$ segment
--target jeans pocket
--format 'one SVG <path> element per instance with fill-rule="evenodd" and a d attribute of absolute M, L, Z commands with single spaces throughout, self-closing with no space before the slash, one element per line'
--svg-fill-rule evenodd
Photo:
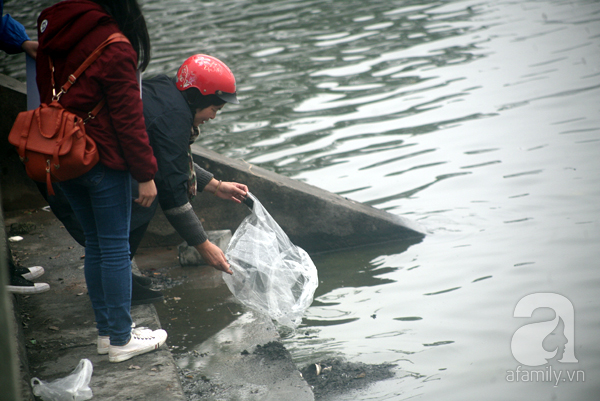
<path fill-rule="evenodd" d="M 101 163 L 97 163 L 93 168 L 79 178 L 84 185 L 88 185 L 95 186 L 101 182 L 104 177 L 106 173 L 105 168 Z"/>

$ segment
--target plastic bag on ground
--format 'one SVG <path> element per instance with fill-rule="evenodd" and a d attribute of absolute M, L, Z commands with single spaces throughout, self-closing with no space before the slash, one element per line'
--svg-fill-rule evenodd
<path fill-rule="evenodd" d="M 69 376 L 49 382 L 45 382 L 35 377 L 31 381 L 34 395 L 40 397 L 45 401 L 82 401 L 91 399 L 93 395 L 92 391 L 89 385 L 93 371 L 93 366 L 90 360 L 86 359 L 82 359 L 76 368 Z"/>
<path fill-rule="evenodd" d="M 285 233 L 254 196 L 248 193 L 253 202 L 252 213 L 244 219 L 234 234 L 226 251 L 226 256 L 234 275 L 223 275 L 225 281 L 230 290 L 239 301 L 250 308 L 265 314 L 282 325 L 295 329 L 301 322 L 303 314 L 313 301 L 314 293 L 318 285 L 318 277 L 317 270 L 309 255 L 301 248 L 293 244 Z"/>

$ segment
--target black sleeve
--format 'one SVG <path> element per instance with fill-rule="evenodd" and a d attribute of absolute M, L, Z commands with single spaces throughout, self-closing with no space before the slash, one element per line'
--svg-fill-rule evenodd
<path fill-rule="evenodd" d="M 170 223 L 176 230 L 181 237 L 191 246 L 199 245 L 208 239 L 207 235 L 202 225 L 189 202 L 182 206 L 166 210 L 164 210 L 165 215 Z"/>
<path fill-rule="evenodd" d="M 203 191 L 206 186 L 213 178 L 213 174 L 202 168 L 198 165 L 199 164 L 194 163 L 194 168 L 196 173 L 197 181 L 197 188 L 198 192 L 199 192 Z"/>

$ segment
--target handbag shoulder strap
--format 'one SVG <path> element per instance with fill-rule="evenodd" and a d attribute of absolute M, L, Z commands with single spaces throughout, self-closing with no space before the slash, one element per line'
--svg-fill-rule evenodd
<path fill-rule="evenodd" d="M 102 53 L 105 47 L 112 43 L 121 42 L 125 42 L 129 43 L 127 37 L 120 33 L 115 33 L 111 35 L 95 49 L 93 53 L 87 58 L 73 74 L 69 75 L 67 82 L 61 87 L 61 91 L 57 94 L 53 93 L 53 100 L 59 101 L 61 95 L 68 92 L 71 86 L 75 83 L 78 78 Z M 54 68 L 51 57 L 49 58 L 51 73 L 51 80 L 53 91 L 55 93 Z"/>

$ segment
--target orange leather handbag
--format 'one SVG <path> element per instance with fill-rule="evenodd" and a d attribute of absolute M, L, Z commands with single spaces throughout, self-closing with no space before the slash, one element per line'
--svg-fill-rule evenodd
<path fill-rule="evenodd" d="M 46 182 L 49 196 L 55 194 L 52 187 L 52 182 L 59 182 L 75 178 L 84 174 L 97 164 L 99 160 L 99 156 L 95 142 L 85 132 L 85 124 L 89 119 L 93 119 L 105 104 L 105 98 L 89 113 L 87 119 L 82 119 L 73 113 L 63 108 L 59 101 L 61 96 L 67 92 L 84 70 L 88 68 L 100 55 L 107 45 L 117 42 L 129 42 L 125 36 L 116 32 L 100 45 L 96 49 L 69 78 L 58 94 L 54 93 L 51 104 L 41 104 L 38 108 L 19 113 L 9 135 L 9 142 L 16 147 L 20 158 L 24 164 L 29 177 L 36 181 Z M 54 89 L 54 74 L 52 74 L 52 85 Z M 51 59 L 50 68 L 54 71 Z"/>

